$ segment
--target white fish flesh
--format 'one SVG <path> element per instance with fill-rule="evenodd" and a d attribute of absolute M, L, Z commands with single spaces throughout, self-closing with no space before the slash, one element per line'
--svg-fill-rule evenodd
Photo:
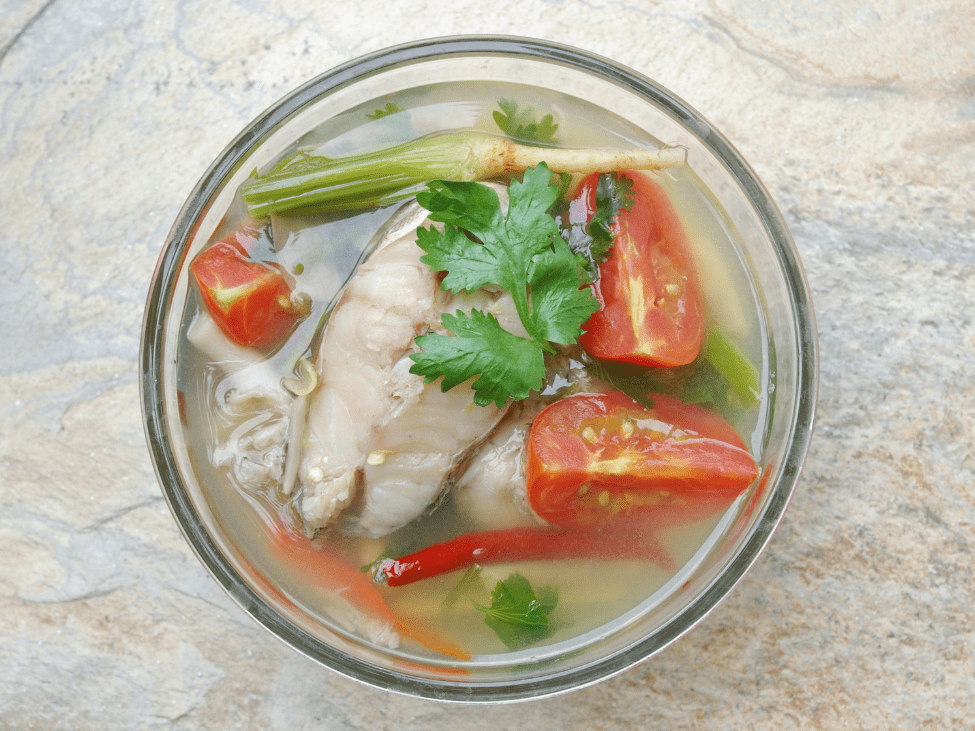
<path fill-rule="evenodd" d="M 425 212 L 413 202 L 350 280 L 324 331 L 316 363 L 321 383 L 310 404 L 299 479 L 302 491 L 301 514 L 310 533 L 336 521 L 341 513 L 342 529 L 372 536 L 385 535 L 420 515 L 441 494 L 446 478 L 464 451 L 488 434 L 504 413 L 500 408 L 475 406 L 469 383 L 460 385 L 443 394 L 438 381 L 425 386 L 422 377 L 409 373 L 415 337 L 431 332 L 444 332 L 440 320 L 442 313 L 475 308 L 495 314 L 505 328 L 524 335 L 509 294 L 485 288 L 469 294 L 445 292 L 440 287 L 441 278 L 420 260 L 423 252 L 416 244 L 416 227 L 424 222 Z"/>
<path fill-rule="evenodd" d="M 532 421 L 546 404 L 538 397 L 534 396 L 514 404 L 490 437 L 477 447 L 457 479 L 451 497 L 459 509 L 479 530 L 490 530 L 545 525 L 544 521 L 535 515 L 528 502 L 525 474 L 525 454 L 528 435 Z"/>
<path fill-rule="evenodd" d="M 455 481 L 452 499 L 461 513 L 480 530 L 489 530 L 544 525 L 545 521 L 535 514 L 528 501 L 525 470 L 527 443 L 532 422 L 557 394 L 565 395 L 575 392 L 596 392 L 609 390 L 609 385 L 592 377 L 579 361 L 580 355 L 578 346 L 561 348 L 557 355 L 547 358 L 547 386 L 543 390 L 544 396 L 535 394 L 513 405 L 492 434 L 470 452 Z"/>

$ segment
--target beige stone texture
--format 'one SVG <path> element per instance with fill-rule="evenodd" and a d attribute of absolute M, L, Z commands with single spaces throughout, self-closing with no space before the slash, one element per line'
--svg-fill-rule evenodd
<path fill-rule="evenodd" d="M 825 0 L 814 4 L 765 0 L 386 0 L 0 0 L 0 547 L 0 729 L 372 729 L 376 730 L 623 729 L 970 729 L 975 701 L 975 365 L 975 6 L 968 0 Z M 816 305 L 821 349 L 821 389 L 815 437 L 790 510 L 764 555 L 737 588 L 698 627 L 642 666 L 570 695 L 512 706 L 473 708 L 405 698 L 362 686 L 308 661 L 266 633 L 225 595 L 188 549 L 161 495 L 147 452 L 139 410 L 138 351 L 144 297 L 166 233 L 197 179 L 238 130 L 287 91 L 342 62 L 392 44 L 458 33 L 529 35 L 573 45 L 629 65 L 677 93 L 722 131 L 754 167 L 787 218 L 805 265 Z"/>

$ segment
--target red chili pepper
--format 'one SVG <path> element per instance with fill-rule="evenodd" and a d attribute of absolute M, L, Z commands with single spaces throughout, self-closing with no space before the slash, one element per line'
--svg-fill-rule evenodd
<path fill-rule="evenodd" d="M 703 344 L 705 329 L 703 298 L 689 246 L 681 222 L 664 189 L 644 174 L 626 170 L 622 175 L 632 180 L 633 206 L 616 214 L 610 227 L 613 237 L 613 247 L 608 258 L 601 265 L 592 291 L 600 303 L 600 308 L 585 325 L 579 342 L 597 357 L 643 365 L 668 367 L 688 364 L 695 359 Z M 570 207 L 572 217 L 585 216 L 590 220 L 596 210 L 597 173 L 585 178 Z"/>
<path fill-rule="evenodd" d="M 219 327 L 229 338 L 244 346 L 265 346 L 282 340 L 298 321 L 309 313 L 310 307 L 307 302 L 295 302 L 292 296 L 292 285 L 282 270 L 270 264 L 252 260 L 248 253 L 259 236 L 259 230 L 245 225 L 233 234 L 205 249 L 192 263 L 190 267 L 205 305 Z"/>
<path fill-rule="evenodd" d="M 737 434 L 722 418 L 702 407 L 686 405 L 671 397 L 652 395 L 653 409 L 647 409 L 620 392 L 572 395 L 545 408 L 533 422 L 529 435 L 526 476 L 529 501 L 535 513 L 552 524 L 567 526 L 634 523 L 653 528 L 699 520 L 729 506 L 758 476 L 757 466 Z"/>
<path fill-rule="evenodd" d="M 400 586 L 474 565 L 486 565 L 519 561 L 574 559 L 637 559 L 655 562 L 671 573 L 677 569 L 671 557 L 651 533 L 633 534 L 615 532 L 577 531 L 543 528 L 514 528 L 471 533 L 436 544 L 398 559 L 384 559 L 377 563 L 376 577 L 390 586 Z"/>

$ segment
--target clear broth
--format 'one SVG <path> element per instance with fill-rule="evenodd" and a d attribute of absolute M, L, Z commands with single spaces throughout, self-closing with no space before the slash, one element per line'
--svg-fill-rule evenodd
<path fill-rule="evenodd" d="M 530 562 L 484 567 L 482 589 L 448 604 L 445 600 L 462 575 L 458 572 L 393 589 L 381 588 L 391 608 L 407 624 L 417 619 L 486 661 L 507 651 L 473 603 L 490 604 L 490 591 L 496 581 L 519 572 L 535 586 L 558 586 L 560 601 L 551 618 L 556 632 L 528 653 L 566 652 L 592 632 L 602 632 L 650 607 L 680 584 L 679 577 L 706 552 L 709 537 L 720 531 L 721 516 L 660 532 L 659 538 L 681 569 L 675 577 L 652 563 L 633 561 L 592 561 Z M 481 83 L 425 87 L 379 100 L 331 119 L 298 140 L 282 157 L 302 148 L 333 156 L 394 144 L 440 130 L 470 128 L 499 132 L 492 116 L 500 98 L 512 99 L 541 115 L 552 112 L 558 124 L 558 143 L 568 146 L 659 147 L 662 143 L 646 132 L 581 100 L 526 87 Z M 226 364 L 214 362 L 185 338 L 187 328 L 200 311 L 195 294 L 185 310 L 179 361 L 179 374 L 192 460 L 210 507 L 239 556 L 292 603 L 333 631 L 351 632 L 349 624 L 330 611 L 335 599 L 325 590 L 310 584 L 270 553 L 264 526 L 283 515 L 298 523 L 293 502 L 270 481 L 261 489 L 238 483 L 231 471 L 212 466 L 216 446 L 236 424 L 220 408 L 227 390 Z M 761 384 L 768 383 L 769 354 L 762 307 L 734 228 L 715 197 L 699 183 L 691 159 L 686 167 L 657 174 L 682 219 L 701 277 L 710 326 L 719 327 L 758 369 Z M 253 370 L 289 376 L 298 357 L 312 355 L 317 332 L 376 233 L 396 208 L 392 207 L 345 217 L 314 217 L 274 222 L 275 240 L 264 252 L 294 273 L 299 288 L 314 294 L 314 310 L 288 342 Z M 364 565 L 380 556 L 388 546 L 422 546 L 471 531 L 471 526 L 452 507 L 448 493 L 435 510 L 381 540 L 328 532 L 327 539 L 355 564 Z M 732 423 L 754 455 L 760 453 L 768 418 L 767 399 L 763 391 L 758 407 L 740 413 Z M 244 214 L 239 195 L 213 240 L 232 232 Z M 367 116 L 391 102 L 404 111 L 372 120 Z M 429 655 L 426 649 L 406 642 L 399 652 Z"/>

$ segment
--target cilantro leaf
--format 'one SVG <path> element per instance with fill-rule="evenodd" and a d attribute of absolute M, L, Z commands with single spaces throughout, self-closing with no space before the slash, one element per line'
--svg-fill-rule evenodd
<path fill-rule="evenodd" d="M 588 223 L 575 225 L 564 231 L 563 238 L 577 257 L 579 264 L 593 282 L 598 276 L 599 265 L 609 257 L 613 244 L 612 224 L 617 214 L 622 210 L 629 210 L 634 203 L 631 179 L 614 172 L 599 175 L 596 192 L 596 209 Z"/>
<path fill-rule="evenodd" d="M 564 345 L 574 343 L 582 333 L 582 325 L 599 309 L 599 303 L 588 289 L 580 289 L 580 280 L 574 254 L 561 238 L 554 240 L 552 248 L 542 253 L 533 260 L 530 278 L 532 282 L 531 297 L 532 317 L 538 326 L 542 337 L 552 342 Z"/>
<path fill-rule="evenodd" d="M 454 224 L 479 237 L 484 232 L 499 228 L 503 225 L 501 207 L 496 191 L 489 187 L 475 182 L 465 181 L 435 180 L 428 184 L 429 190 L 418 193 L 417 201 L 430 212 L 429 218 L 434 221 Z"/>
<path fill-rule="evenodd" d="M 508 285 L 515 286 L 520 279 L 523 285 L 528 263 L 532 257 L 549 246 L 551 238 L 558 233 L 558 225 L 548 212 L 558 196 L 558 186 L 550 184 L 553 175 L 544 164 L 527 169 L 522 182 L 513 182 L 509 189 L 508 216 L 503 215 L 497 194 L 492 188 L 476 182 L 432 181 L 428 190 L 417 195 L 418 202 L 430 211 L 431 220 L 451 224 L 468 232 L 479 240 L 486 252 L 478 258 L 494 263 L 492 278 L 485 282 L 503 287 L 513 295 L 518 296 Z M 470 254 L 469 247 L 449 261 L 453 266 L 440 266 L 449 263 L 447 259 L 435 257 L 423 245 L 433 241 L 429 238 L 419 245 L 429 254 L 423 260 L 435 270 L 465 269 L 460 261 Z M 455 247 L 460 241 L 451 241 L 449 247 Z"/>
<path fill-rule="evenodd" d="M 558 224 L 550 212 L 558 194 L 558 186 L 552 183 L 552 174 L 543 163 L 525 170 L 522 181 L 509 186 L 507 213 L 503 213 L 496 191 L 477 182 L 432 181 L 416 199 L 430 211 L 430 219 L 444 224 L 444 230 L 418 228 L 417 245 L 425 252 L 421 260 L 435 271 L 446 272 L 441 287 L 453 291 L 471 291 L 491 284 L 510 294 L 528 339 L 505 331 L 494 317 L 473 309 L 470 315 L 442 315 L 442 324 L 455 336 L 429 335 L 415 339 L 424 352 L 413 354 L 411 372 L 425 377 L 428 383 L 442 376 L 443 391 L 479 375 L 473 385 L 476 403 L 485 405 L 493 401 L 500 406 L 509 398 L 520 399 L 541 387 L 544 377 L 543 352 L 555 352 L 551 343 L 570 344 L 580 336 L 582 326 L 599 306 L 575 264 L 575 257 L 559 236 Z"/>
<path fill-rule="evenodd" d="M 530 265 L 533 258 L 550 247 L 559 227 L 549 212 L 558 193 L 557 186 L 551 184 L 551 173 L 544 164 L 526 170 L 522 181 L 510 185 L 507 217 L 502 214 L 499 200 L 494 190 L 477 182 L 432 181 L 429 185 L 429 193 L 418 194 L 418 202 L 430 211 L 430 218 L 463 229 L 478 239 L 483 249 L 477 253 L 454 232 L 448 228 L 443 235 L 425 234 L 417 243 L 427 254 L 421 259 L 435 271 L 448 271 L 444 286 L 454 291 L 461 289 L 471 290 L 490 284 L 501 287 L 511 295 L 526 331 L 539 342 L 543 341 L 540 330 L 530 313 L 528 295 Z"/>
<path fill-rule="evenodd" d="M 417 337 L 415 341 L 423 350 L 410 356 L 414 363 L 409 372 L 425 377 L 425 383 L 429 383 L 442 376 L 441 390 L 445 391 L 478 375 L 472 385 L 475 403 L 484 406 L 494 401 L 500 408 L 510 397 L 517 400 L 527 397 L 530 391 L 539 389 L 543 381 L 545 370 L 543 352 L 537 343 L 504 330 L 493 315 L 472 309 L 470 317 L 459 310 L 456 315 L 442 314 L 442 322 L 455 336 L 432 334 Z"/>
<path fill-rule="evenodd" d="M 536 594 L 529 581 L 519 574 L 513 574 L 505 580 L 498 582 L 491 594 L 491 607 L 486 607 L 475 603 L 475 607 L 485 614 L 485 622 L 494 630 L 509 649 L 516 650 L 544 639 L 553 634 L 548 616 L 556 606 L 558 599 L 557 590 L 547 587 Z"/>
<path fill-rule="evenodd" d="M 544 163 L 540 163 L 536 168 L 526 168 L 522 181 L 513 181 L 509 188 L 509 208 L 506 223 L 506 234 L 513 237 L 530 236 L 543 240 L 558 235 L 558 226 L 550 211 L 557 198 L 559 191 L 558 184 L 552 182 L 552 174 Z M 543 246 L 536 243 L 536 250 L 542 250 Z"/>
<path fill-rule="evenodd" d="M 417 229 L 417 245 L 427 253 L 420 259 L 433 270 L 448 272 L 441 285 L 444 290 L 457 291 L 473 291 L 493 282 L 497 268 L 496 257 L 488 248 L 470 238 L 457 227 L 447 224 L 442 233 L 433 228 L 427 229 L 421 227 Z"/>
<path fill-rule="evenodd" d="M 519 111 L 517 101 L 501 98 L 498 103 L 501 111 L 494 111 L 493 117 L 497 125 L 507 136 L 529 142 L 556 143 L 555 134 L 559 126 L 554 123 L 554 118 L 552 114 L 547 114 L 540 120 L 536 120 L 533 115 L 533 109 L 529 108 Z"/>
<path fill-rule="evenodd" d="M 402 111 L 402 109 L 392 102 L 388 102 L 384 108 L 378 109 L 377 108 L 373 114 L 367 114 L 366 116 L 371 119 L 378 119 Z"/>
<path fill-rule="evenodd" d="M 611 228 L 616 215 L 622 210 L 629 210 L 635 204 L 632 192 L 633 182 L 630 178 L 614 173 L 601 174 L 598 179 L 596 194 L 596 210 L 589 224 L 589 232 L 597 246 L 604 247 L 606 255 L 612 245 L 613 234 Z"/>

